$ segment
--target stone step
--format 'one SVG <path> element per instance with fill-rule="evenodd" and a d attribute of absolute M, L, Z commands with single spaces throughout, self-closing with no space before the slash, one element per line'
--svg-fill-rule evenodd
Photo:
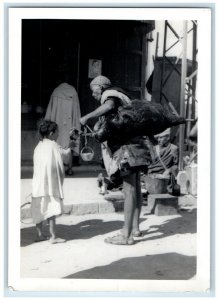
<path fill-rule="evenodd" d="M 74 215 L 78 215 L 97 214 L 111 213 L 116 212 L 123 211 L 124 203 L 124 201 L 118 201 L 114 202 L 102 201 L 104 202 L 99 202 L 76 204 L 72 204 L 64 205 L 63 208 L 63 214 Z M 30 219 L 31 219 L 31 215 L 30 206 L 28 206 L 21 209 L 21 220 Z"/>
<path fill-rule="evenodd" d="M 65 178 L 63 187 L 64 189 L 64 214 L 82 215 L 89 214 L 105 213 L 109 213 L 118 211 L 122 211 L 124 206 L 124 196 L 121 190 L 115 191 L 111 191 L 104 196 L 99 194 L 99 191 L 97 185 L 97 178 Z M 31 201 L 31 179 L 21 179 L 21 206 L 27 202 Z M 178 198 L 178 202 L 179 208 L 187 208 L 196 207 L 196 198 L 191 195 L 185 195 Z M 24 206 L 21 210 L 21 219 L 30 218 L 30 207 Z M 148 213 L 151 213 L 150 204 L 148 201 L 148 206 L 144 206 L 146 207 Z M 153 195 L 149 195 L 148 199 L 152 199 Z"/>
<path fill-rule="evenodd" d="M 63 187 L 64 193 L 63 209 L 65 214 L 82 215 L 89 214 L 106 213 L 110 213 L 123 210 L 123 203 L 124 201 L 122 192 L 121 191 L 118 201 L 112 201 L 103 195 L 99 194 L 99 190 L 97 184 L 97 178 L 91 178 L 65 178 Z M 31 217 L 30 209 L 30 205 L 22 205 L 31 201 L 31 192 L 32 188 L 31 184 L 32 180 L 30 179 L 21 179 L 21 220 L 26 219 Z M 110 199 L 109 195 L 114 194 L 111 192 L 107 195 Z M 116 197 L 116 193 L 115 196 L 111 196 L 112 200 Z"/>

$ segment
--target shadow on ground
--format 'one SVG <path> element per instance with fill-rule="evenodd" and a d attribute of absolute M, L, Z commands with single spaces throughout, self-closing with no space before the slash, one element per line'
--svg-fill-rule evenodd
<path fill-rule="evenodd" d="M 88 239 L 98 235 L 109 233 L 113 231 L 121 229 L 123 225 L 123 221 L 114 221 L 104 222 L 100 219 L 90 219 L 92 220 L 87 220 L 74 225 L 68 224 L 70 225 L 57 224 L 57 235 L 67 240 L 84 239 Z M 143 231 L 144 237 L 138 241 L 144 241 L 157 239 L 163 238 L 177 234 L 196 233 L 197 231 L 197 224 L 196 209 L 192 210 L 194 211 L 188 212 L 186 211 L 181 213 L 178 218 L 171 219 L 167 221 L 160 225 L 156 225 L 150 226 L 148 230 Z M 27 246 L 35 242 L 36 231 L 35 226 L 30 227 L 21 229 L 21 247 Z M 159 236 L 147 236 L 147 234 L 159 232 Z M 147 221 L 147 217 L 145 215 L 139 222 Z M 45 233 L 49 236 L 48 227 L 47 225 L 45 228 Z"/>
<path fill-rule="evenodd" d="M 146 236 L 140 241 L 153 240 L 158 238 L 162 238 L 170 236 L 176 234 L 185 234 L 189 233 L 193 234 L 197 232 L 197 211 L 198 210 L 194 209 L 191 211 L 181 211 L 180 213 L 180 217 L 178 218 L 168 220 L 160 225 L 156 225 L 150 226 L 148 231 L 143 231 L 142 233 Z M 155 232 L 159 232 L 159 237 L 155 236 L 151 237 L 147 237 L 147 234 L 152 232 L 155 233 Z"/>
<path fill-rule="evenodd" d="M 104 222 L 100 219 L 93 219 L 91 220 L 84 221 L 74 225 L 67 225 L 57 224 L 56 227 L 57 236 L 66 239 L 67 241 L 71 240 L 80 239 L 87 239 L 91 238 L 95 236 L 104 234 L 120 229 L 123 225 L 123 221 L 116 221 Z M 35 239 L 36 235 L 36 231 L 35 226 L 21 229 L 21 247 L 27 246 L 33 243 Z M 49 236 L 48 226 L 45 226 L 45 234 Z"/>
<path fill-rule="evenodd" d="M 134 279 L 139 280 L 139 279 L 162 280 L 187 280 L 192 278 L 196 273 L 196 256 L 187 256 L 176 253 L 166 253 L 168 254 L 148 255 L 140 257 L 125 258 L 117 261 L 105 266 L 97 267 L 86 270 L 64 277 L 65 278 L 71 278 L 94 279 Z"/>

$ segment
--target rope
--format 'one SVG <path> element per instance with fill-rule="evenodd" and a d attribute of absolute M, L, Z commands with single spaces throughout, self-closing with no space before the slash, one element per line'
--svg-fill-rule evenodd
<path fill-rule="evenodd" d="M 99 142 L 98 140 L 94 138 L 94 131 L 86 124 L 84 127 L 84 134 L 83 134 L 85 138 L 85 148 L 87 145 L 87 136 L 91 136 L 92 137 L 98 142 Z M 105 144 L 103 143 L 105 142 L 101 143 L 105 149 L 106 148 L 107 148 Z M 87 131 L 88 129 L 90 132 L 89 134 Z"/>
<path fill-rule="evenodd" d="M 167 170 L 167 168 L 163 161 L 157 148 L 154 149 L 156 149 L 156 153 L 164 169 Z"/>
<path fill-rule="evenodd" d="M 30 202 L 32 201 L 28 201 L 26 202 L 20 206 L 20 210 L 24 207 L 32 203 Z M 24 224 L 32 224 L 32 221 L 29 221 L 25 222 L 25 221 L 21 219 L 20 222 Z M 32 196 L 32 193 L 28 194 L 25 198 L 25 200 L 31 196 Z M 21 210 L 20 212 L 20 217 L 21 215 Z"/>
<path fill-rule="evenodd" d="M 93 132 L 91 128 L 87 125 L 86 124 L 86 128 L 93 134 Z"/>
<path fill-rule="evenodd" d="M 85 125 L 84 130 L 85 145 L 86 147 L 87 145 L 87 137 L 89 136 L 93 136 L 93 132 L 94 133 L 92 129 L 87 125 Z M 88 133 L 88 129 L 90 132 L 91 133 Z"/>
<path fill-rule="evenodd" d="M 22 208 L 26 205 L 29 204 L 31 204 L 31 201 L 28 201 L 26 202 L 19 207 Z M 25 198 L 25 201 L 28 197 L 32 196 L 32 193 L 28 194 Z"/>
<path fill-rule="evenodd" d="M 84 131 L 85 145 L 86 148 L 87 146 L 87 126 L 86 128 L 85 126 Z"/>
<path fill-rule="evenodd" d="M 93 136 L 93 132 L 88 125 L 85 125 L 83 134 L 84 136 L 84 146 L 81 150 L 80 154 L 82 159 L 85 161 L 89 161 L 93 159 L 94 153 L 93 149 L 92 148 L 88 146 L 88 141 L 87 137 L 89 136 Z M 92 133 L 88 133 L 88 129 L 90 132 Z"/>

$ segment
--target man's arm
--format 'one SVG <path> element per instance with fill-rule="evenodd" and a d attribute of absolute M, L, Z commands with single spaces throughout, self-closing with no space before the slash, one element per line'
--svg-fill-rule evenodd
<path fill-rule="evenodd" d="M 104 115 L 115 108 L 115 104 L 113 100 L 107 100 L 107 101 L 95 110 L 92 112 L 86 115 L 81 118 L 80 117 L 80 122 L 83 126 L 84 125 L 88 122 L 88 120 L 92 119 L 96 117 L 99 117 Z"/>

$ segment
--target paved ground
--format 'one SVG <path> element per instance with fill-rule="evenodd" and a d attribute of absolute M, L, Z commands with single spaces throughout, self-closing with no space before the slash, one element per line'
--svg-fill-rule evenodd
<path fill-rule="evenodd" d="M 180 211 L 180 215 L 166 216 L 147 215 L 144 206 L 141 216 L 141 229 L 145 235 L 141 238 L 136 239 L 136 244 L 129 246 L 125 246 L 111 245 L 104 243 L 104 238 L 113 235 L 119 231 L 123 224 L 123 213 L 92 214 L 79 216 L 71 215 L 63 215 L 57 219 L 57 231 L 59 236 L 66 239 L 66 243 L 53 245 L 46 241 L 38 243 L 34 243 L 35 235 L 35 227 L 31 224 L 21 224 L 21 277 L 32 278 L 60 278 L 125 279 L 172 279 L 185 279 L 190 280 L 195 278 L 196 272 L 196 210 L 184 211 Z"/>

